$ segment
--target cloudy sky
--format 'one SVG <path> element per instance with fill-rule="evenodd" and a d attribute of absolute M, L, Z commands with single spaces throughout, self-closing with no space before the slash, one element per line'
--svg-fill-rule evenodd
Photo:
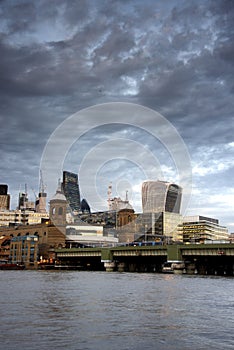
<path fill-rule="evenodd" d="M 151 0 L 139 1 L 94 1 L 32 1 L 2 0 L 0 4 L 0 119 L 1 123 L 0 134 L 1 152 L 0 183 L 7 183 L 12 197 L 12 210 L 17 204 L 17 195 L 26 182 L 30 199 L 34 200 L 34 192 L 38 192 L 40 168 L 45 154 L 50 156 L 47 160 L 57 168 L 57 172 L 51 173 L 43 169 L 48 194 L 53 193 L 61 173 L 58 157 L 63 154 L 62 169 L 79 173 L 82 196 L 87 198 L 93 210 L 104 209 L 106 202 L 108 185 L 112 181 L 113 195 L 124 197 L 127 189 L 132 204 L 136 211 L 141 211 L 141 182 L 149 178 L 173 181 L 183 185 L 185 177 L 189 183 L 192 170 L 191 197 L 186 209 L 186 215 L 198 214 L 218 218 L 221 224 L 227 226 L 230 232 L 234 232 L 234 213 L 233 209 L 234 189 L 234 115 L 234 1 L 217 0 L 213 1 L 155 1 Z M 154 121 L 151 110 L 156 112 Z"/>

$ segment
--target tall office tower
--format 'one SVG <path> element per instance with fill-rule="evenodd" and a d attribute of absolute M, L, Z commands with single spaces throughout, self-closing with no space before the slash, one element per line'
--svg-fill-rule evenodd
<path fill-rule="evenodd" d="M 143 213 L 154 213 L 163 212 L 180 213 L 181 200 L 182 194 L 182 188 L 175 184 L 163 181 L 155 181 L 147 181 L 143 182 L 142 187 L 142 203 Z"/>
<path fill-rule="evenodd" d="M 8 193 L 8 185 L 2 184 L 0 184 L 0 209 L 7 210 L 11 209 L 10 208 L 10 195 Z"/>
<path fill-rule="evenodd" d="M 72 211 L 80 211 L 81 207 L 80 202 L 80 194 L 78 180 L 78 175 L 74 173 L 66 171 L 63 171 L 63 177 L 62 188 L 67 201 Z"/>

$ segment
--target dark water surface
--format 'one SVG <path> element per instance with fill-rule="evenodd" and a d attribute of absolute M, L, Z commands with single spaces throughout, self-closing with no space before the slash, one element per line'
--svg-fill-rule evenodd
<path fill-rule="evenodd" d="M 7 350 L 23 349 L 28 350 L 60 349 L 75 350 L 119 350 L 132 349 L 136 350 L 157 349 L 205 349 L 234 349 L 234 278 L 168 275 L 158 274 L 88 272 L 22 271 L 0 271 L 0 350 Z"/>

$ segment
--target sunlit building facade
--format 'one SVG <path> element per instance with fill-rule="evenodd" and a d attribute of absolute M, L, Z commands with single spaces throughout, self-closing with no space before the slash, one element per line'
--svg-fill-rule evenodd
<path fill-rule="evenodd" d="M 181 200 L 182 196 L 182 188 L 175 184 L 164 181 L 158 181 L 147 181 L 143 182 L 142 187 L 142 205 L 143 213 L 152 213 L 165 212 L 163 211 L 174 213 L 180 213 Z"/>
<path fill-rule="evenodd" d="M 219 225 L 219 220 L 212 218 L 197 215 L 193 216 L 185 216 L 183 219 L 183 223 L 178 227 L 180 236 L 183 237 L 183 243 L 207 243 L 213 241 L 229 241 L 229 237 L 228 230 L 226 227 Z"/>
<path fill-rule="evenodd" d="M 34 235 L 29 235 L 25 236 L 18 236 L 14 237 L 11 239 L 10 250 L 10 261 L 13 263 L 18 264 L 22 264 L 27 268 L 37 268 L 38 255 L 39 251 L 38 246 L 38 240 L 39 240 L 38 236 Z"/>
<path fill-rule="evenodd" d="M 8 193 L 8 186 L 4 184 L 1 184 L 0 187 L 0 209 L 7 210 L 9 210 L 10 206 L 10 195 Z"/>
<path fill-rule="evenodd" d="M 33 211 L 29 210 L 0 210 L 0 226 L 10 226 L 23 224 L 26 225 L 31 225 L 41 223 L 42 219 L 48 219 L 50 214 L 46 213 L 37 213 Z"/>

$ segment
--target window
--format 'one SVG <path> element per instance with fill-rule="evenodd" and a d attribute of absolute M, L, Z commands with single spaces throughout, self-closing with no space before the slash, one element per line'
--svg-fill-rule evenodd
<path fill-rule="evenodd" d="M 58 215 L 62 215 L 63 213 L 63 209 L 64 208 L 60 207 L 59 206 Z"/>

